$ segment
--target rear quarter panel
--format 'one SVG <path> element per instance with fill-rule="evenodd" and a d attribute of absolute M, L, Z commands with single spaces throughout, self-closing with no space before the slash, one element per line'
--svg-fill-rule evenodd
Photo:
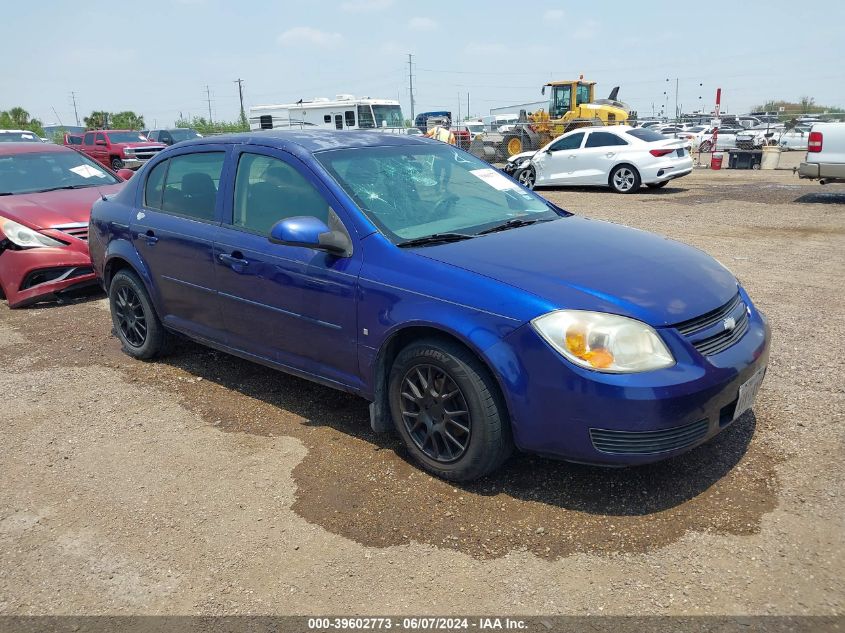
<path fill-rule="evenodd" d="M 807 162 L 830 163 L 841 163 L 845 164 L 845 123 L 823 123 L 813 125 L 812 132 L 821 132 L 823 136 L 822 152 L 807 153 Z"/>

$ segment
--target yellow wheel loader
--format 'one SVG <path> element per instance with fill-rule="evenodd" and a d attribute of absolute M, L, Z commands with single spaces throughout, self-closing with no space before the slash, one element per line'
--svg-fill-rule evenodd
<path fill-rule="evenodd" d="M 519 153 L 538 149 L 565 132 L 579 127 L 623 124 L 627 123 L 630 111 L 627 105 L 617 100 L 619 88 L 614 88 L 607 99 L 594 100 L 594 82 L 584 81 L 582 77 L 577 80 L 549 82 L 542 87 L 542 94 L 546 94 L 546 89 L 550 88 L 549 104 L 547 109 L 528 114 L 522 111 L 518 122 L 487 133 L 473 141 L 470 151 L 490 162 L 501 161 Z"/>

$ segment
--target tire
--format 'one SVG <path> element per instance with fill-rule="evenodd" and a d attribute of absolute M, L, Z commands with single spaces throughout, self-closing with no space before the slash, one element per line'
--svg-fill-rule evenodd
<path fill-rule="evenodd" d="M 623 164 L 615 167 L 611 172 L 608 181 L 609 185 L 616 193 L 627 194 L 635 193 L 641 187 L 641 179 L 639 173 L 632 165 L 627 164 Z"/>
<path fill-rule="evenodd" d="M 526 149 L 526 140 L 523 135 L 517 135 L 509 135 L 504 138 L 503 143 L 504 152 L 507 157 L 513 156 L 527 150 Z"/>
<path fill-rule="evenodd" d="M 388 385 L 390 409 L 395 426 L 413 457 L 423 468 L 440 477 L 452 481 L 470 481 L 491 473 L 507 460 L 514 448 L 508 416 L 495 380 L 475 356 L 459 344 L 437 339 L 424 339 L 410 344 L 399 353 L 391 368 Z"/>
<path fill-rule="evenodd" d="M 701 143 L 699 147 L 699 152 L 704 153 L 708 153 L 711 151 L 712 147 L 712 142 L 708 140 L 706 140 Z"/>
<path fill-rule="evenodd" d="M 114 172 L 124 167 L 124 162 L 120 158 L 116 157 L 112 157 L 110 161 L 111 167 Z"/>
<path fill-rule="evenodd" d="M 515 179 L 526 188 L 533 190 L 536 184 L 536 172 L 533 165 L 529 165 L 528 167 L 516 171 L 514 175 Z"/>
<path fill-rule="evenodd" d="M 115 334 L 120 341 L 125 352 L 136 359 L 146 360 L 167 354 L 172 346 L 172 334 L 164 328 L 155 311 L 144 285 L 135 273 L 125 269 L 117 272 L 112 279 L 109 288 L 109 302 Z"/>
<path fill-rule="evenodd" d="M 657 189 L 661 188 L 668 184 L 668 180 L 656 183 L 649 183 L 646 185 L 648 188 Z"/>

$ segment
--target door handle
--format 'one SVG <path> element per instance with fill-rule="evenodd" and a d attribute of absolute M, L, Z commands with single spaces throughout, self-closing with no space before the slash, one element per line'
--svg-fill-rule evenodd
<path fill-rule="evenodd" d="M 244 259 L 240 253 L 236 251 L 230 255 L 228 254 L 222 253 L 218 255 L 218 259 L 223 263 L 232 267 L 239 266 L 241 267 L 249 265 L 249 260 Z"/>
<path fill-rule="evenodd" d="M 154 231 L 150 229 L 146 231 L 145 236 L 146 241 L 148 245 L 153 245 L 158 242 L 159 238 L 155 235 Z"/>

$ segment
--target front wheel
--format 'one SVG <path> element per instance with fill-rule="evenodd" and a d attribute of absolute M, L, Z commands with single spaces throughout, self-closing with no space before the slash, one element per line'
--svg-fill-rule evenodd
<path fill-rule="evenodd" d="M 516 172 L 516 178 L 518 182 L 528 189 L 534 189 L 536 182 L 536 172 L 533 165 L 530 165 L 525 168 Z"/>
<path fill-rule="evenodd" d="M 619 165 L 612 170 L 609 179 L 609 184 L 614 191 L 618 193 L 629 194 L 636 192 L 640 188 L 641 182 L 640 175 L 634 167 L 630 165 Z"/>
<path fill-rule="evenodd" d="M 389 399 L 393 420 L 410 453 L 425 469 L 445 479 L 455 481 L 470 481 L 488 474 L 500 466 L 511 455 L 513 444 L 507 414 L 494 379 L 476 357 L 460 345 L 447 341 L 428 339 L 412 343 L 400 352 L 391 369 L 389 381 Z"/>
<path fill-rule="evenodd" d="M 116 171 L 123 168 L 124 167 L 124 163 L 121 159 L 117 157 L 113 157 L 110 162 L 113 171 Z"/>
<path fill-rule="evenodd" d="M 127 270 L 120 270 L 114 275 L 109 287 L 109 300 L 114 330 L 126 353 L 135 358 L 145 360 L 168 353 L 173 337 L 164 327 L 156 314 L 146 289 L 135 273 Z"/>

